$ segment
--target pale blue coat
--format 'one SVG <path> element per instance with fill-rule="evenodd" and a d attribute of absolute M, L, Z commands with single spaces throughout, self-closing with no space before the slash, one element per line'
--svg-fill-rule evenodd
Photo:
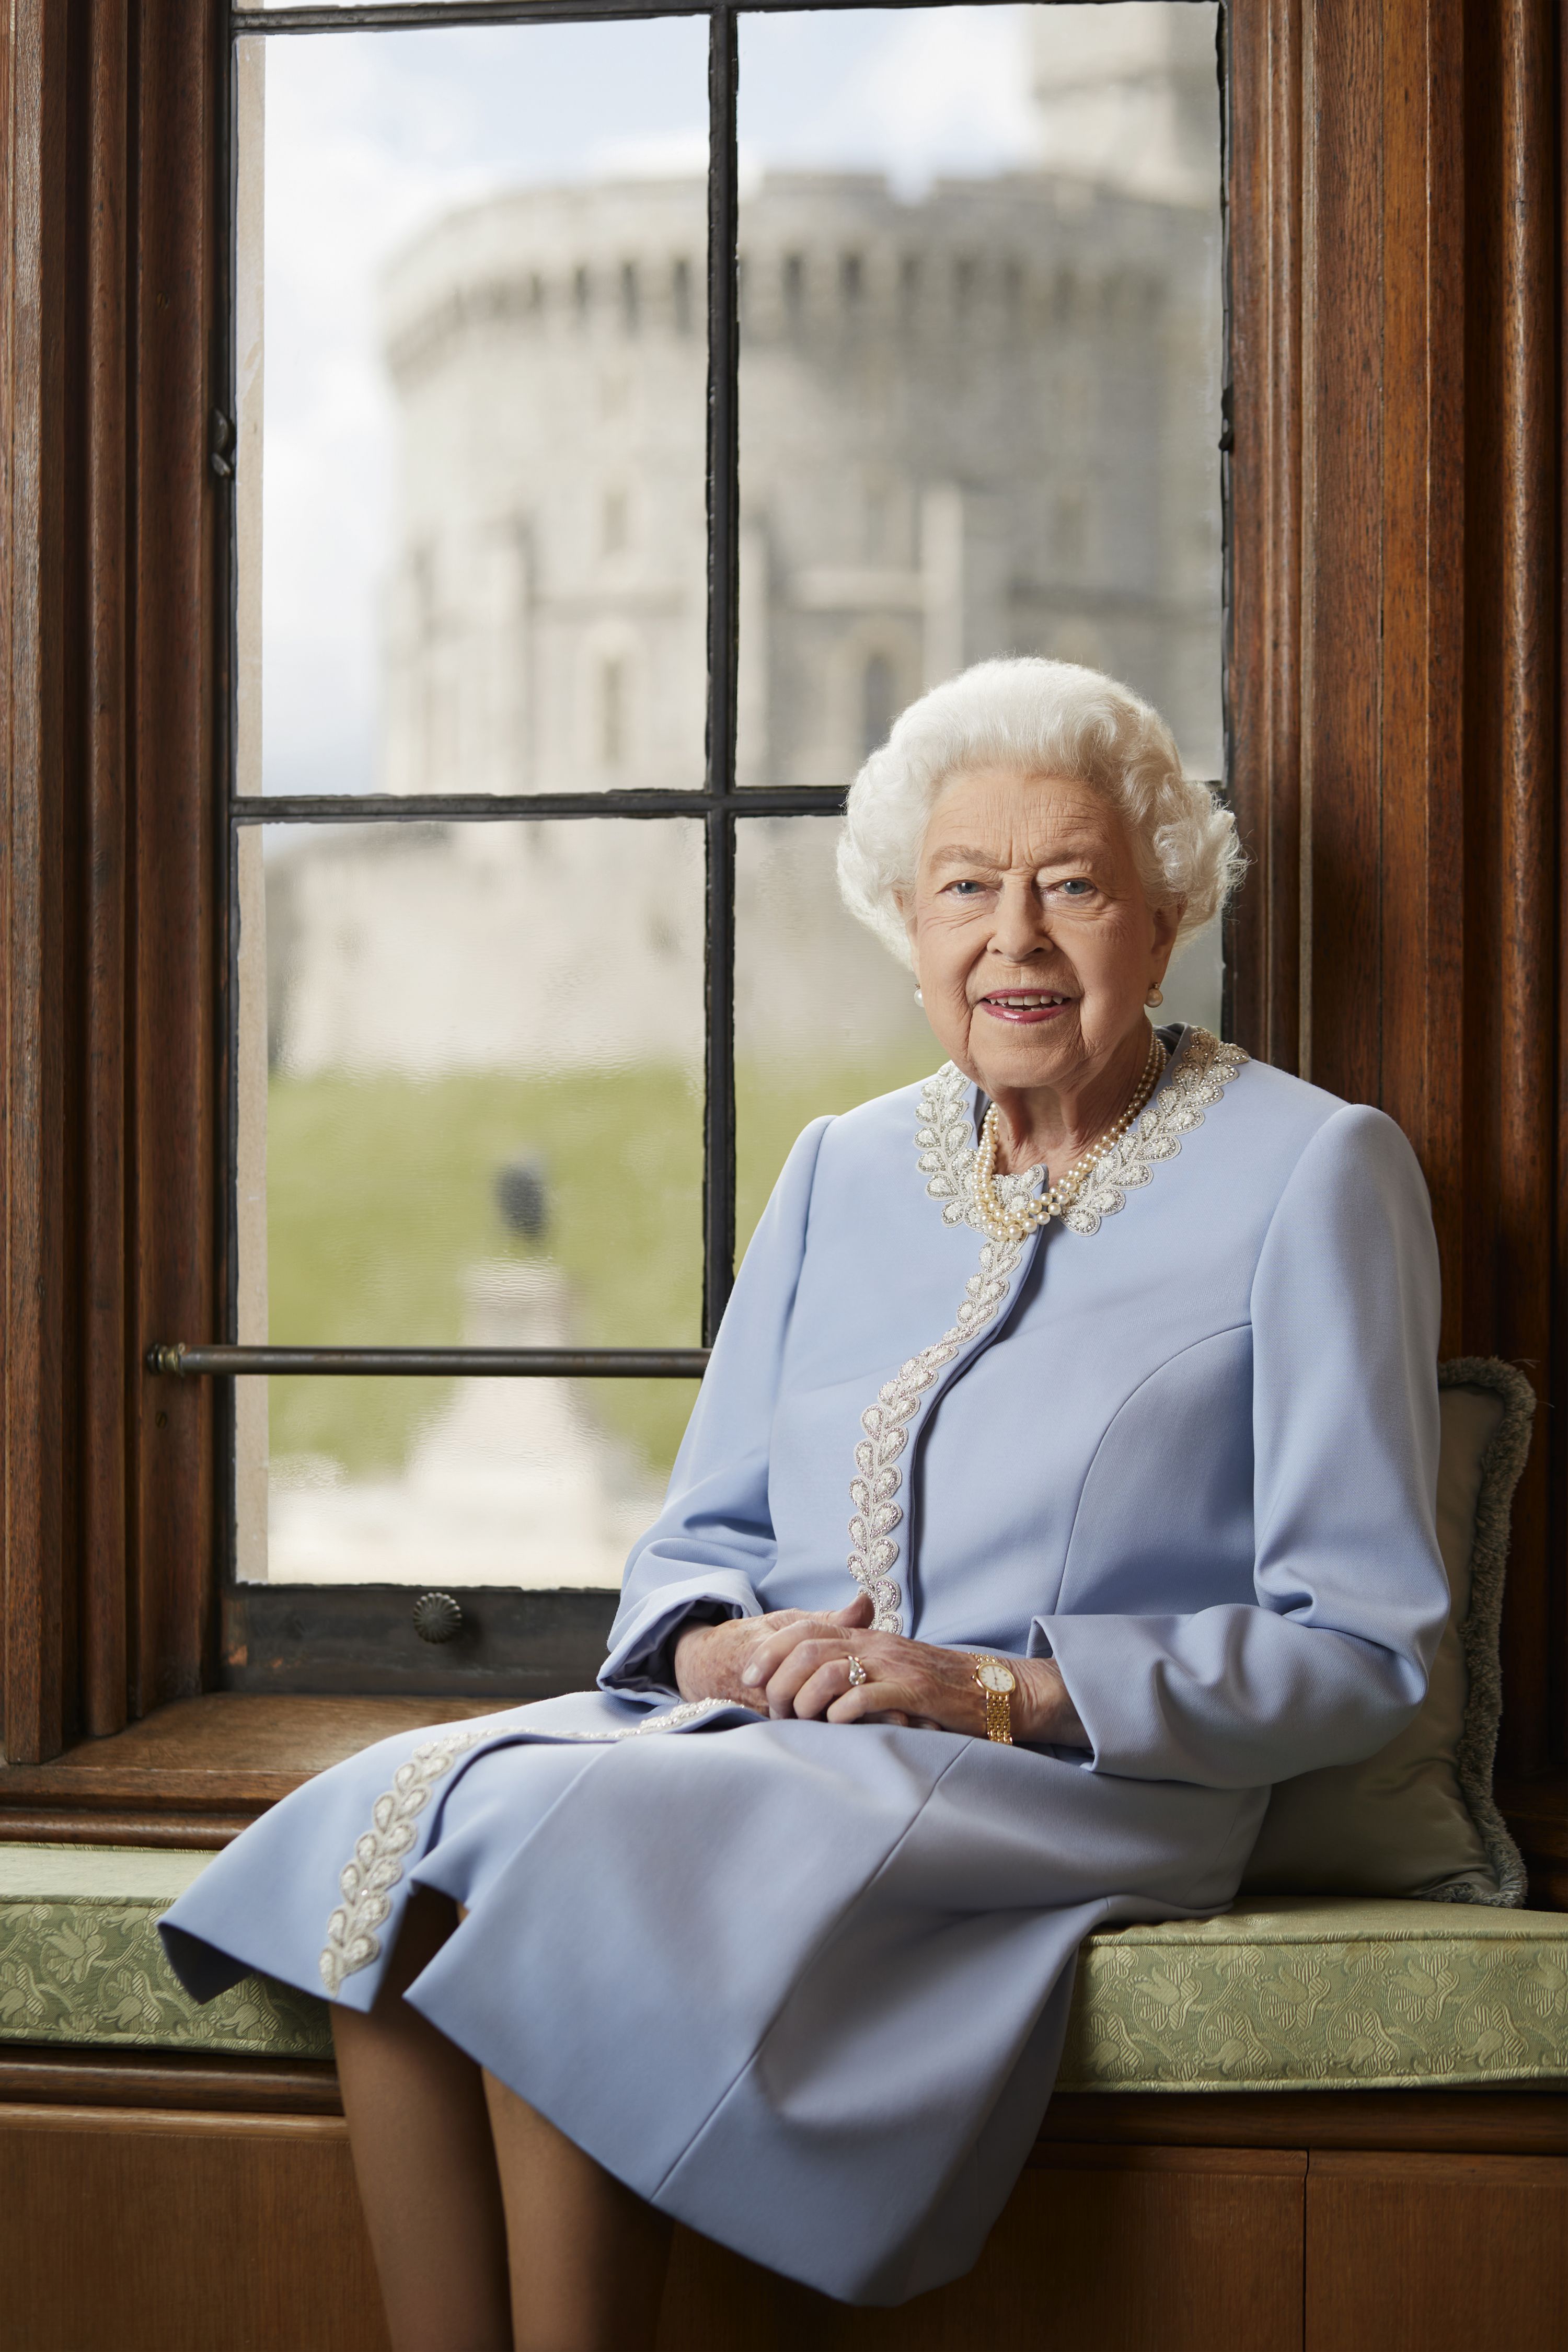
<path fill-rule="evenodd" d="M 1036 2136 L 1058 2059 L 1078 1943 L 1101 1922 L 1222 1909 L 1233 1896 L 1274 1780 L 1377 1750 L 1417 1706 L 1447 1606 L 1434 1529 L 1438 1277 L 1427 1199 L 1413 1153 L 1394 1125 L 1185 1031 L 1155 1099 L 1071 1219 L 1013 1249 L 986 1242 L 971 1215 L 976 1098 L 956 1071 L 808 1129 L 795 1149 L 747 1255 L 658 1521 L 634 1551 L 599 1690 L 384 1742 L 302 1788 L 217 1858 L 164 1920 L 174 1965 L 204 1999 L 253 1967 L 368 2009 L 416 1882 L 447 1891 L 470 1913 L 412 1990 L 415 2005 L 643 2196 L 708 2235 L 845 2300 L 893 2304 L 971 2265 Z M 725 1706 L 671 1707 L 670 1640 L 689 1613 L 837 1607 L 855 1594 L 854 1572 L 887 1623 L 937 1643 L 1057 1657 L 1091 1747 L 1049 1753 L 933 1731 L 764 1719 Z"/>

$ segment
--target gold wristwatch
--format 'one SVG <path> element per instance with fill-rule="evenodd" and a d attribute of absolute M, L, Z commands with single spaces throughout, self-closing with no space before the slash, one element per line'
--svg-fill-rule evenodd
<path fill-rule="evenodd" d="M 1017 1687 L 1016 1675 L 1001 1659 L 984 1656 L 976 1663 L 973 1681 L 985 1696 L 986 1736 L 992 1741 L 1013 1744 L 1011 1722 L 1011 1696 Z"/>

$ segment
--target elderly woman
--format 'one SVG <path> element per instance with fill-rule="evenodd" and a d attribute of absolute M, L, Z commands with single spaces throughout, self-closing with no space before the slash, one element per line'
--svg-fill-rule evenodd
<path fill-rule="evenodd" d="M 851 791 L 839 861 L 848 904 L 913 970 L 945 1063 L 927 1083 L 811 1125 L 794 1150 L 746 1256 L 659 1519 L 634 1551 L 599 1689 L 381 1744 L 297 1792 L 212 1864 L 165 1921 L 173 1962 L 199 1998 L 256 1968 L 331 1995 L 351 2137 L 396 2347 L 572 2352 L 651 2343 L 670 2217 L 843 2300 L 895 2304 L 971 2266 L 1029 2150 L 1058 2063 L 1079 1942 L 1104 1924 L 1214 1912 L 1233 1897 L 1274 1780 L 1378 1749 L 1418 1705 L 1448 1601 L 1434 1534 L 1437 1273 L 1427 1201 L 1412 1151 L 1390 1120 L 1275 1072 L 1200 1030 L 1150 1024 L 1172 950 L 1218 908 L 1239 861 L 1230 818 L 1182 770 L 1166 727 L 1128 690 L 1083 668 L 1027 659 L 980 666 L 908 709 Z"/>

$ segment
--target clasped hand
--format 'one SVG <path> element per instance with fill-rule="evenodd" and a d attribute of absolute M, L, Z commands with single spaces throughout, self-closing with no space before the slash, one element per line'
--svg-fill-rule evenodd
<path fill-rule="evenodd" d="M 837 1723 L 893 1723 L 983 1737 L 985 1729 L 985 1699 L 973 1680 L 975 1654 L 869 1630 L 873 1608 L 864 1594 L 844 1609 L 825 1613 L 790 1610 L 690 1628 L 678 1641 L 675 1656 L 678 1685 L 684 1699 L 716 1698 L 777 1717 L 819 1718 Z M 1019 1685 L 1012 1700 L 1013 1736 L 1019 1744 L 1088 1744 L 1057 1665 L 1049 1659 L 1008 1658 Z M 857 1685 L 850 1682 L 850 1658 L 864 1665 L 868 1680 Z"/>

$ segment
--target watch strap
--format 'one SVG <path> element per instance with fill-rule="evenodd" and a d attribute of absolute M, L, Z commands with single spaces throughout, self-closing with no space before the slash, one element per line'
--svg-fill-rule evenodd
<path fill-rule="evenodd" d="M 997 1693 L 984 1688 L 986 1720 L 986 1736 L 989 1740 L 1013 1745 L 1011 1724 L 1011 1693 Z"/>

